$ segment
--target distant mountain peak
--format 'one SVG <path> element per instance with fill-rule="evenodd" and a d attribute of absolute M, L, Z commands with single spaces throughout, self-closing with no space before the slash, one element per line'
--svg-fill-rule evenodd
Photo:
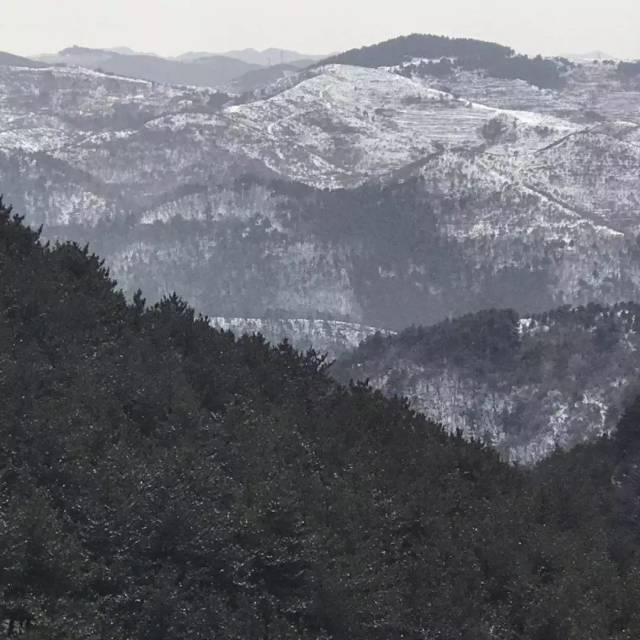
<path fill-rule="evenodd" d="M 0 51 L 0 66 L 8 66 L 32 68 L 37 68 L 45 66 L 44 64 L 38 61 L 9 53 Z"/>
<path fill-rule="evenodd" d="M 126 46 L 120 47 L 110 47 L 106 49 L 107 51 L 122 55 L 141 55 L 146 56 L 161 57 L 157 53 L 153 52 L 142 52 L 138 51 Z"/>
<path fill-rule="evenodd" d="M 258 66 L 219 55 L 200 59 L 182 60 L 162 58 L 154 54 L 123 52 L 104 49 L 96 49 L 75 45 L 62 50 L 56 54 L 42 55 L 38 59 L 49 64 L 60 64 L 97 70 L 116 75 L 166 84 L 222 88 L 230 82 Z"/>
<path fill-rule="evenodd" d="M 113 51 L 104 49 L 94 48 L 85 47 L 76 45 L 71 46 L 61 50 L 58 53 L 59 56 L 67 56 L 90 55 L 100 54 L 109 55 L 113 55 L 116 53 Z"/>

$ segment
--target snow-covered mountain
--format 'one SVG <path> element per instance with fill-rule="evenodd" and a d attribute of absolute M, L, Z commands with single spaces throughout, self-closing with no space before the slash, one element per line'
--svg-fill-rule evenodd
<path fill-rule="evenodd" d="M 640 77 L 620 73 L 615 64 L 530 60 L 493 45 L 423 38 L 398 57 L 396 45 L 383 51 L 377 67 L 364 51 L 347 58 L 360 64 L 321 64 L 283 78 L 267 88 L 237 99 L 206 88 L 176 87 L 75 68 L 0 68 L 0 188 L 19 211 L 29 212 L 33 223 L 45 223 L 45 234 L 88 241 L 108 259 L 113 274 L 129 291 L 141 286 L 151 298 L 177 289 L 210 316 L 257 318 L 319 318 L 398 330 L 413 323 L 428 323 L 490 306 L 515 308 L 528 313 L 563 304 L 608 303 L 637 298 L 640 292 L 638 176 L 640 172 Z M 439 50 L 449 53 L 458 46 L 475 54 L 472 63 L 416 58 L 415 52 Z"/>

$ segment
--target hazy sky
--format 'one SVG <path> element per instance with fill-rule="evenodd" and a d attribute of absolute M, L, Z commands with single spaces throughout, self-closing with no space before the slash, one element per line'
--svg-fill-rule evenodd
<path fill-rule="evenodd" d="M 0 49 L 26 55 L 53 51 L 75 44 L 91 47 L 131 46 L 136 49 L 174 55 L 189 50 L 221 51 L 238 48 L 283 47 L 310 53 L 323 53 L 373 43 L 398 35 L 418 32 L 481 38 L 507 44 L 526 53 L 560 54 L 602 50 L 616 56 L 640 58 L 640 0 L 0 0 Z"/>

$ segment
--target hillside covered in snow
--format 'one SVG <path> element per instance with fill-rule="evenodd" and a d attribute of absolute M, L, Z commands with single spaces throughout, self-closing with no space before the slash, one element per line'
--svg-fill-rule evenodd
<path fill-rule="evenodd" d="M 210 316 L 326 319 L 394 329 L 494 306 L 533 312 L 564 304 L 613 303 L 639 296 L 638 177 L 640 170 L 640 80 L 609 64 L 558 65 L 562 87 L 546 90 L 519 78 L 497 78 L 478 68 L 452 66 L 444 77 L 423 60 L 390 58 L 388 66 L 319 65 L 242 100 L 205 88 L 176 87 L 73 68 L 0 68 L 0 178 L 5 197 L 51 237 L 69 237 L 93 243 L 107 259 L 113 274 L 129 291 L 142 287 L 153 298 L 178 288 Z"/>
<path fill-rule="evenodd" d="M 532 313 L 565 304 L 614 303 L 640 296 L 639 202 L 640 148 L 640 76 L 615 63 L 529 58 L 490 43 L 415 36 L 352 52 L 282 78 L 267 88 L 239 97 L 206 88 L 168 85 L 73 67 L 28 68 L 0 65 L 0 189 L 17 210 L 29 212 L 29 223 L 45 225 L 45 235 L 87 241 L 105 256 L 113 274 L 129 292 L 141 286 L 152 300 L 177 289 L 211 317 L 283 319 L 341 322 L 396 330 L 494 306 Z"/>
<path fill-rule="evenodd" d="M 557 446 L 568 448 L 612 432 L 622 413 L 639 391 L 640 306 L 630 303 L 607 307 L 597 305 L 575 308 L 567 307 L 523 318 L 513 311 L 485 311 L 429 327 L 412 327 L 394 336 L 372 335 L 356 350 L 343 356 L 332 370 L 341 381 L 366 380 L 387 394 L 407 397 L 414 408 L 446 426 L 454 434 L 458 429 L 468 437 L 497 448 L 506 459 L 527 463 L 536 462 L 552 453 Z"/>

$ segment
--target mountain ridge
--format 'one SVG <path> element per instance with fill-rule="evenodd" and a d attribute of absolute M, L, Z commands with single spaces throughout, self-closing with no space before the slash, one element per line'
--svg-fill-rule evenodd
<path fill-rule="evenodd" d="M 492 306 L 531 314 L 564 304 L 613 303 L 638 297 L 640 283 L 636 236 L 640 230 L 637 179 L 640 168 L 640 84 L 611 64 L 562 65 L 563 87 L 544 90 L 522 79 L 492 77 L 477 69 L 432 66 L 428 60 L 412 58 L 386 68 L 321 65 L 280 80 L 274 85 L 240 97 L 198 88 L 158 85 L 74 69 L 30 70 L 5 69 L 0 75 L 5 101 L 0 110 L 0 174 L 9 197 L 54 237 L 71 237 L 97 246 L 129 293 L 142 286 L 155 298 L 179 288 L 211 316 L 258 318 L 323 318 L 397 330 Z M 510 48 L 471 42 L 486 57 L 512 55 Z M 455 41 L 439 39 L 437 46 L 458 47 Z"/>
<path fill-rule="evenodd" d="M 235 78 L 260 67 L 227 57 L 212 55 L 202 59 L 186 61 L 167 59 L 153 54 L 129 53 L 121 53 L 111 50 L 73 46 L 57 53 L 39 56 L 40 61 L 51 64 L 63 64 L 83 67 L 138 79 L 176 85 L 189 85 L 216 88 L 221 88 Z"/>
<path fill-rule="evenodd" d="M 269 48 L 262 50 L 258 50 L 251 48 L 245 49 L 233 50 L 222 53 L 224 55 L 242 60 L 248 63 L 259 64 L 263 66 L 273 66 L 279 64 L 289 64 L 308 60 L 310 64 L 323 58 L 323 56 L 317 55 L 306 54 L 291 50 L 275 48 Z"/>
<path fill-rule="evenodd" d="M 35 60 L 6 52 L 0 51 L 0 65 L 33 68 L 39 68 L 45 66 L 47 66 Z"/>
<path fill-rule="evenodd" d="M 524 317 L 512 311 L 484 311 L 428 327 L 413 327 L 393 335 L 373 335 L 354 350 L 341 355 L 333 371 L 340 380 L 367 379 L 372 385 L 388 394 L 408 397 L 413 407 L 443 424 L 451 432 L 461 431 L 465 436 L 490 443 L 508 460 L 532 464 L 550 455 L 556 447 L 569 448 L 611 433 L 637 392 L 640 371 L 636 356 L 640 343 L 640 307 L 634 303 L 623 303 L 610 307 L 594 304 L 583 307 L 567 307 Z"/>

